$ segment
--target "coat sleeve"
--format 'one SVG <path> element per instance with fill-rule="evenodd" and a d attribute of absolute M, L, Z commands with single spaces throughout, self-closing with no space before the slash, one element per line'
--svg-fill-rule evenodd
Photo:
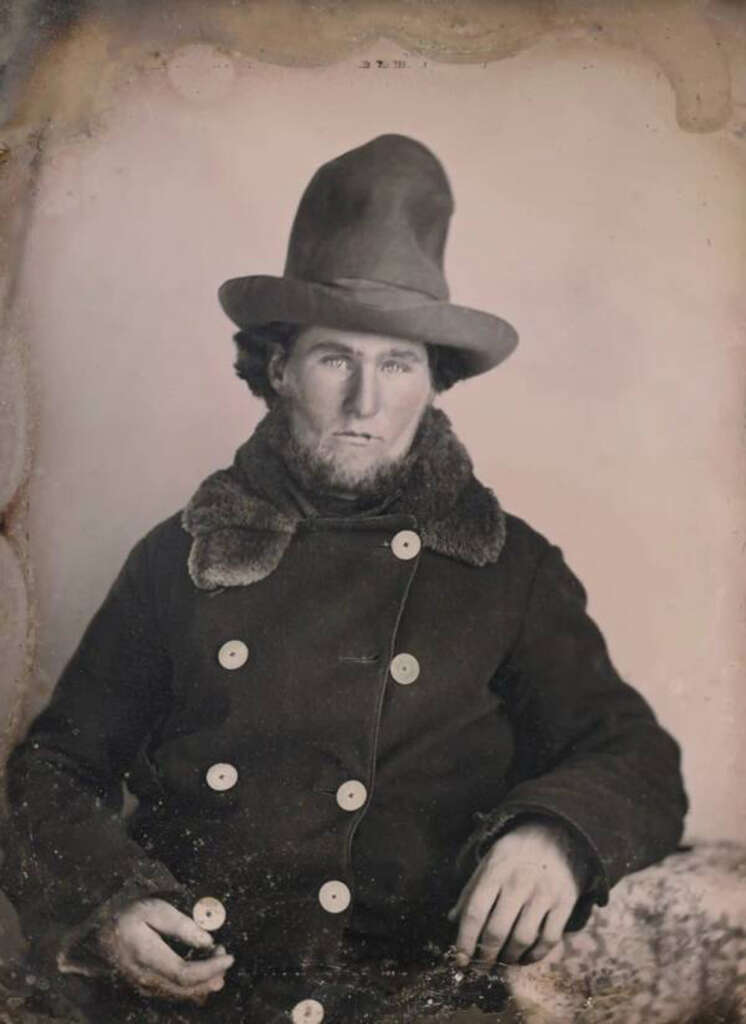
<path fill-rule="evenodd" d="M 122 816 L 124 776 L 168 707 L 170 696 L 170 661 L 160 640 L 149 577 L 147 543 L 143 540 L 132 552 L 61 677 L 48 708 L 35 721 L 24 743 L 12 753 L 7 770 L 8 792 L 24 883 L 19 901 L 26 899 L 32 904 L 31 919 L 50 920 L 68 929 L 81 925 L 102 903 L 112 905 L 151 894 L 180 892 L 180 886 L 166 866 L 149 858 L 127 834 Z"/>
<path fill-rule="evenodd" d="M 661 859 L 677 846 L 688 804 L 680 776 L 678 744 L 661 728 L 644 698 L 620 678 L 611 662 L 601 633 L 587 613 L 585 589 L 565 564 L 559 548 L 549 545 L 538 565 L 520 634 L 495 684 L 514 725 L 516 748 L 511 787 L 500 807 L 483 817 L 467 848 L 480 854 L 520 818 L 538 816 L 561 820 L 591 866 L 588 884 L 571 918 L 569 928 L 581 927 L 594 903 L 606 904 L 610 888 L 623 876 Z"/>

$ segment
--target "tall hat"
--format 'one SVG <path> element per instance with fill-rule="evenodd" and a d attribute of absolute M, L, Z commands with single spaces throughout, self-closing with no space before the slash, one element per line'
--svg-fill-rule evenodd
<path fill-rule="evenodd" d="M 449 291 L 443 270 L 444 247 L 453 206 L 452 192 L 442 165 L 424 145 L 404 135 L 385 134 L 328 162 L 314 174 L 302 197 L 292 227 L 283 277 L 256 275 L 229 279 L 219 288 L 219 300 L 225 312 L 241 330 L 276 320 L 394 336 L 460 350 L 466 377 L 487 371 L 506 358 L 519 341 L 514 327 L 497 316 L 449 302 Z"/>

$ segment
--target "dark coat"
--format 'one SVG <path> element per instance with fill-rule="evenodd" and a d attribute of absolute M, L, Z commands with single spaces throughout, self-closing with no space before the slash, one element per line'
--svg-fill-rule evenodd
<path fill-rule="evenodd" d="M 9 764 L 10 794 L 33 868 L 43 876 L 44 913 L 69 928 L 79 925 L 103 903 L 154 892 L 167 895 L 189 912 L 196 898 L 217 897 L 228 916 L 218 936 L 252 971 L 333 963 L 351 937 L 413 960 L 454 940 L 446 914 L 485 846 L 520 816 L 538 814 L 561 820 L 592 863 L 591 879 L 573 917 L 577 927 L 620 877 L 660 858 L 676 847 L 686 806 L 675 743 L 658 725 L 645 701 L 616 675 L 600 632 L 585 612 L 585 593 L 556 548 L 519 518 L 504 515 L 492 494 L 473 478 L 467 455 L 436 416 L 431 456 L 422 457 L 406 491 L 386 508 L 350 515 L 304 517 L 261 430 L 239 451 L 234 468 L 209 477 L 182 516 L 171 517 L 137 544 L 63 675 L 53 699 Z M 123 777 L 140 802 L 125 831 L 118 813 Z M 420 674 L 397 684 L 395 656 L 413 655 Z M 352 900 L 341 913 L 323 909 L 321 886 L 332 881 L 329 899 Z M 230 788 L 212 788 L 219 770 L 227 764 Z M 351 780 L 354 809 L 345 808 L 341 785 Z"/>

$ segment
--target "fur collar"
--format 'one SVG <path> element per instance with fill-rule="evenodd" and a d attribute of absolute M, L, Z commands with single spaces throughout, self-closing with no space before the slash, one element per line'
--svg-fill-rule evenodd
<path fill-rule="evenodd" d="M 233 465 L 210 475 L 198 489 L 182 513 L 182 526 L 193 538 L 188 562 L 189 574 L 197 587 L 206 590 L 253 584 L 270 574 L 279 564 L 304 516 L 295 499 L 286 468 L 271 444 L 271 414 L 267 414 L 248 441 L 238 449 Z M 386 513 L 413 516 L 425 548 L 476 567 L 497 561 L 505 539 L 505 516 L 494 494 L 475 479 L 469 454 L 453 433 L 446 414 L 432 407 L 425 415 L 410 457 L 410 467 L 403 486 L 386 508 Z"/>

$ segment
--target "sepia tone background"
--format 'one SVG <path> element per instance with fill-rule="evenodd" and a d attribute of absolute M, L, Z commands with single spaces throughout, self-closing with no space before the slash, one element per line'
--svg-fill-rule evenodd
<path fill-rule="evenodd" d="M 528 4 L 522 20 L 508 7 L 490 45 L 475 3 L 427 28 L 427 20 L 388 33 L 362 21 L 335 48 L 334 23 L 307 22 L 309 5 L 280 5 L 308 35 L 309 60 L 282 50 L 279 16 L 265 24 L 252 5 L 255 34 L 267 47 L 232 45 L 225 11 L 211 25 L 141 24 L 139 37 L 90 20 L 56 38 L 49 62 L 18 87 L 2 173 L 25 200 L 12 208 L 13 273 L 8 273 L 3 369 L 5 541 L 3 545 L 6 747 L 38 710 L 130 547 L 146 529 L 182 505 L 205 474 L 229 461 L 262 412 L 232 373 L 231 329 L 214 296 L 222 279 L 242 273 L 281 273 L 290 221 L 303 187 L 319 163 L 384 131 L 411 134 L 431 147 L 447 167 L 457 201 L 446 264 L 454 301 L 499 313 L 517 325 L 522 341 L 515 355 L 496 372 L 456 387 L 441 402 L 501 502 L 558 542 L 583 581 L 620 671 L 649 698 L 662 721 L 681 740 L 692 807 L 688 836 L 746 838 L 743 599 L 746 487 L 742 473 L 746 271 L 746 30 L 733 5 L 710 5 L 704 22 L 685 4 L 667 5 L 669 21 L 615 21 L 601 13 L 559 25 Z"/>

